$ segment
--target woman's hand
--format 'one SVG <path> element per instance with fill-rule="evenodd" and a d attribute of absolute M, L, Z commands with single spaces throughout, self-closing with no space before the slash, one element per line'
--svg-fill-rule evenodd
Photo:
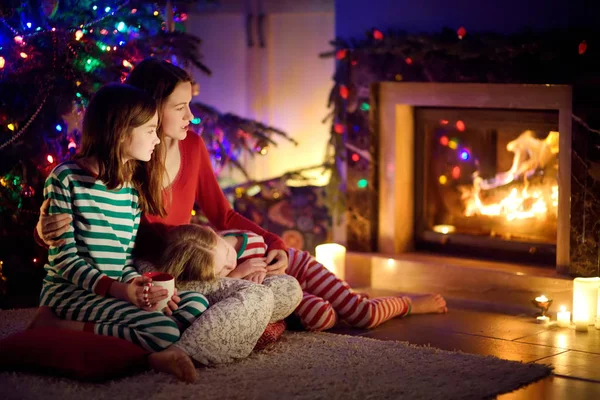
<path fill-rule="evenodd" d="M 179 296 L 177 294 L 177 288 L 174 289 L 174 294 L 171 298 L 167 304 L 167 307 L 166 307 L 162 310 L 165 315 L 170 316 L 174 314 L 172 313 L 178 309 L 178 304 L 181 300 Z"/>
<path fill-rule="evenodd" d="M 266 260 L 267 267 L 266 267 L 268 275 L 279 275 L 284 274 L 286 269 L 288 266 L 288 258 L 286 250 L 276 249 L 268 252 L 265 262 Z"/>
<path fill-rule="evenodd" d="M 37 233 L 41 240 L 48 246 L 60 246 L 64 244 L 66 240 L 56 240 L 59 237 L 69 229 L 72 219 L 69 214 L 62 214 L 48 215 L 48 211 L 50 204 L 50 199 L 46 199 L 42 204 L 40 208 L 40 217 L 36 226 Z"/>
<path fill-rule="evenodd" d="M 235 269 L 230 272 L 227 276 L 231 278 L 245 279 L 249 275 L 260 272 L 266 274 L 267 270 L 267 264 L 264 258 L 251 258 L 238 265 Z"/>

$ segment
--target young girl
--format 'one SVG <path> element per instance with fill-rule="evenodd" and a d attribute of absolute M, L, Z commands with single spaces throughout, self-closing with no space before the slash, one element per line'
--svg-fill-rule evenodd
<path fill-rule="evenodd" d="M 209 283 L 223 277 L 244 279 L 267 273 L 264 249 L 261 258 L 250 258 L 238 264 L 237 259 L 237 254 L 228 242 L 234 243 L 235 238 L 224 231 L 224 237 L 219 236 L 210 228 L 197 225 L 182 225 L 172 229 L 167 236 L 166 246 L 157 265 L 158 269 L 175 277 L 178 287 L 206 293 L 204 282 Z M 302 297 L 302 289 L 295 278 L 285 275 L 274 275 L 265 278 L 259 282 L 273 291 L 274 305 L 270 318 L 270 324 L 282 320 L 291 314 L 301 301 Z M 254 238 L 261 238 L 261 243 L 264 248 L 264 243 L 261 236 L 252 233 L 251 239 L 239 244 L 240 252 L 253 253 L 257 250 Z"/>
<path fill-rule="evenodd" d="M 412 299 L 408 297 L 385 297 L 371 300 L 353 292 L 347 283 L 339 279 L 318 262 L 307 252 L 289 248 L 288 252 L 290 263 L 286 272 L 298 280 L 304 293 L 302 300 L 295 311 L 305 329 L 316 331 L 326 330 L 334 326 L 338 317 L 355 327 L 366 328 L 373 328 L 393 317 L 427 313 L 447 313 L 445 300 L 440 295 L 429 295 Z M 184 281 L 197 280 L 208 280 L 223 276 L 247 279 L 257 273 L 264 274 L 267 267 L 264 256 L 268 248 L 262 237 L 251 232 L 235 231 L 221 232 L 222 237 L 211 230 L 197 226 L 193 228 L 181 226 L 173 231 L 173 238 L 177 238 L 178 242 L 171 242 L 167 250 L 181 254 L 194 254 L 193 259 L 185 257 L 180 261 L 173 257 L 165 260 L 163 266 L 166 271 Z M 195 232 L 195 240 L 180 241 L 181 233 Z"/>
<path fill-rule="evenodd" d="M 195 381 L 196 372 L 188 355 L 181 349 L 171 345 L 179 339 L 181 330 L 187 327 L 207 309 L 208 302 L 201 294 L 182 291 L 170 304 L 172 318 L 155 309 L 158 301 L 167 297 L 166 290 L 155 287 L 149 289 L 149 279 L 141 277 L 132 265 L 132 253 L 142 210 L 148 212 L 157 212 L 161 208 L 160 197 L 151 192 L 153 186 L 136 175 L 137 161 L 149 161 L 155 147 L 159 142 L 156 131 L 158 123 L 156 103 L 145 92 L 127 85 L 115 84 L 102 87 L 89 103 L 83 121 L 83 136 L 81 150 L 76 161 L 60 164 L 51 172 L 46 181 L 44 195 L 50 201 L 49 212 L 68 214 L 73 222 L 60 238 L 62 243 L 49 249 L 47 272 L 40 297 L 40 306 L 49 306 L 62 321 L 59 326 L 123 338 L 154 352 L 149 359 L 151 366 L 160 371 L 170 372 L 185 381 Z"/>

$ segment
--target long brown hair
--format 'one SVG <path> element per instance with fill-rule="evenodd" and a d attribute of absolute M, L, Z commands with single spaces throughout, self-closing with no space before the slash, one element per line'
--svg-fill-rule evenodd
<path fill-rule="evenodd" d="M 130 138 L 132 130 L 148 122 L 157 112 L 156 102 L 145 92 L 132 86 L 123 84 L 107 84 L 97 91 L 87 106 L 83 120 L 81 147 L 77 158 L 93 157 L 97 160 L 99 170 L 98 179 L 104 182 L 109 190 L 117 188 L 128 182 L 132 182 L 140 193 L 139 200 L 141 209 L 147 213 L 157 209 L 156 198 L 142 185 L 135 179 L 134 174 L 139 162 L 133 159 L 123 164 L 124 149 Z"/>
<path fill-rule="evenodd" d="M 182 282 L 195 281 L 211 281 L 216 279 L 214 271 L 215 257 L 215 249 L 217 245 L 218 238 L 216 233 L 210 228 L 192 224 L 176 226 L 168 233 L 166 241 L 166 248 L 163 252 L 158 263 L 160 270 L 173 276 L 176 281 Z"/>
<path fill-rule="evenodd" d="M 136 173 L 137 179 L 144 182 L 147 187 L 149 192 L 154 194 L 160 203 L 160 209 L 150 213 L 164 217 L 166 213 L 163 196 L 163 180 L 166 175 L 165 160 L 166 156 L 165 137 L 163 130 L 160 127 L 160 122 L 162 118 L 162 112 L 165 101 L 173 92 L 179 83 L 193 82 L 191 76 L 184 70 L 166 61 L 153 58 L 148 58 L 136 65 L 127 78 L 126 83 L 143 90 L 153 97 L 157 104 L 159 112 L 159 122 L 158 135 L 161 143 L 155 147 L 153 155 L 150 161 L 142 166 Z"/>

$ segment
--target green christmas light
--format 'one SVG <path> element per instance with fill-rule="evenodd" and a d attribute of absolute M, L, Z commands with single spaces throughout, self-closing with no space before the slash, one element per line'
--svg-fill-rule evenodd
<path fill-rule="evenodd" d="M 116 25 L 116 29 L 120 32 L 122 32 L 126 30 L 127 29 L 127 25 L 123 22 L 121 21 Z"/>
<path fill-rule="evenodd" d="M 365 179 L 360 179 L 357 183 L 358 188 L 363 189 L 367 187 L 368 185 L 368 181 Z"/>
<path fill-rule="evenodd" d="M 361 110 L 364 111 L 369 111 L 370 109 L 370 105 L 368 103 L 364 102 L 363 102 L 360 107 Z"/>
<path fill-rule="evenodd" d="M 191 123 L 196 125 L 201 123 L 201 118 L 197 117 L 193 119 L 192 118 Z"/>

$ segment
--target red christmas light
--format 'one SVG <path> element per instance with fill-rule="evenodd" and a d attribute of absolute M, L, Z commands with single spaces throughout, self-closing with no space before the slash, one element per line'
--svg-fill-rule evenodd
<path fill-rule="evenodd" d="M 413 60 L 409 57 L 408 56 L 405 60 L 406 64 L 411 65 L 413 62 Z"/>
<path fill-rule="evenodd" d="M 581 56 L 582 55 L 587 51 L 587 43 L 585 40 L 581 42 L 578 47 L 578 52 Z"/>
<path fill-rule="evenodd" d="M 353 153 L 351 157 L 352 161 L 357 162 L 360 160 L 360 156 L 356 153 Z"/>
<path fill-rule="evenodd" d="M 376 40 L 383 40 L 383 36 L 384 37 L 382 32 L 376 29 L 374 30 L 373 31 L 373 38 Z"/>
<path fill-rule="evenodd" d="M 447 146 L 449 142 L 449 140 L 447 136 L 442 136 L 440 139 L 440 144 L 444 146 Z"/>
<path fill-rule="evenodd" d="M 460 167 L 456 166 L 452 168 L 452 176 L 454 179 L 458 179 L 460 176 L 461 170 L 460 172 Z"/>
<path fill-rule="evenodd" d="M 458 27 L 457 34 L 459 39 L 463 39 L 465 37 L 466 33 L 466 30 L 462 25 L 459 29 Z"/>
<path fill-rule="evenodd" d="M 349 96 L 349 90 L 345 85 L 341 85 L 339 91 L 340 95 L 343 99 L 347 99 Z"/>
<path fill-rule="evenodd" d="M 341 60 L 345 58 L 347 54 L 347 50 L 345 49 L 341 49 L 336 52 L 336 59 Z"/>
<path fill-rule="evenodd" d="M 461 132 L 464 132 L 466 128 L 465 124 L 462 120 L 458 120 L 455 125 L 456 125 L 456 129 Z"/>
<path fill-rule="evenodd" d="M 447 120 L 440 120 L 440 124 L 442 125 L 446 125 L 450 122 Z"/>
<path fill-rule="evenodd" d="M 336 123 L 335 125 L 334 123 L 334 129 L 335 133 L 339 134 L 343 134 L 344 132 L 344 125 L 340 123 Z"/>

